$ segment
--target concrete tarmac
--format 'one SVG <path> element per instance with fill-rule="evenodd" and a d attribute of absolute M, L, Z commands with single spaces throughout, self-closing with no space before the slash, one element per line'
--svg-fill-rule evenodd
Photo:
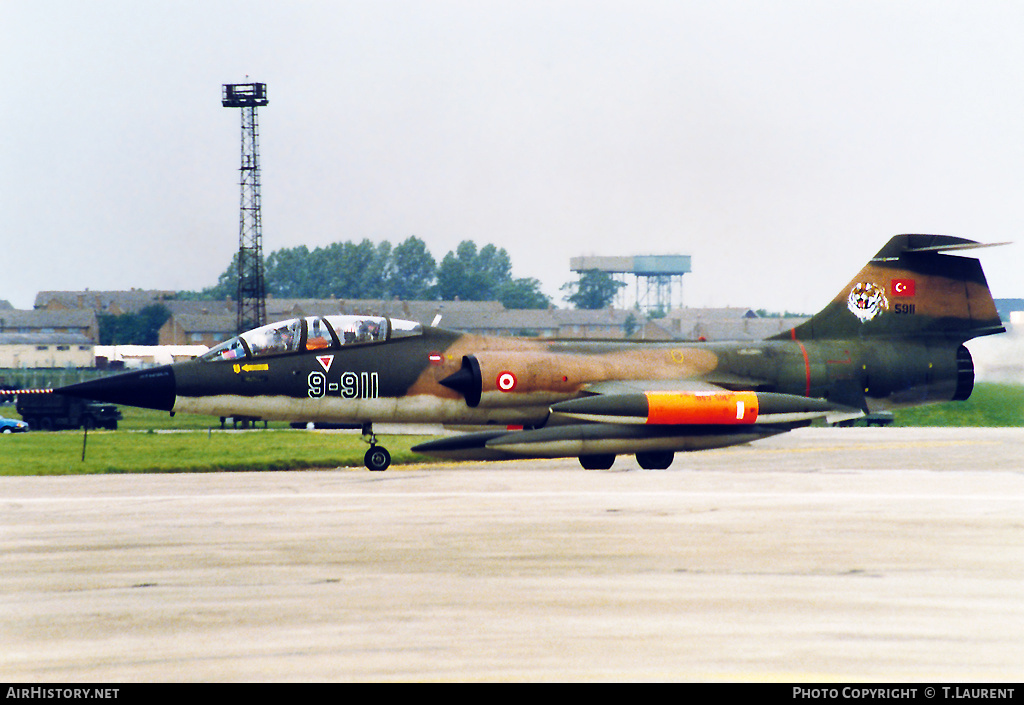
<path fill-rule="evenodd" d="M 632 458 L 620 457 L 611 471 L 583 471 L 575 460 L 408 466 L 377 474 L 354 468 L 331 471 L 0 478 L 3 569 L 0 574 L 0 679 L 25 682 L 242 681 L 908 681 L 918 682 L 1021 681 L 1024 673 L 1024 429 L 854 429 L 806 429 L 744 447 L 680 455 L 668 471 L 641 471 Z"/>

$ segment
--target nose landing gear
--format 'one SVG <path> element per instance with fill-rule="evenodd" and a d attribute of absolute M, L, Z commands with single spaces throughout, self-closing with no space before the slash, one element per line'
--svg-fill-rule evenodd
<path fill-rule="evenodd" d="M 389 452 L 382 446 L 378 446 L 376 436 L 372 430 L 372 424 L 368 422 L 363 424 L 362 431 L 363 440 L 371 446 L 364 456 L 364 463 L 368 470 L 373 471 L 384 471 L 391 465 L 391 457 Z"/>

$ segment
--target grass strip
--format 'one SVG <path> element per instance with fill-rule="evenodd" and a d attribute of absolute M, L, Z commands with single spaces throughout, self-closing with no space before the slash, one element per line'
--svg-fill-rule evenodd
<path fill-rule="evenodd" d="M 221 431 L 220 418 L 185 415 L 170 416 L 162 412 L 122 407 L 124 418 L 117 431 L 90 431 L 82 461 L 83 432 L 71 431 L 0 435 L 0 476 L 124 473 L 261 471 L 346 467 L 363 468 L 363 456 L 368 447 L 356 432 L 292 430 L 287 423 L 270 423 L 268 430 Z M 1024 385 L 978 383 L 970 399 L 898 410 L 893 417 L 896 426 L 1024 427 Z M 430 437 L 398 435 L 379 438 L 392 455 L 393 464 L 432 462 L 427 458 L 414 454 L 408 448 Z M 12 405 L 0 408 L 1 415 L 17 417 Z"/>
<path fill-rule="evenodd" d="M 357 434 L 323 431 L 283 430 L 230 432 L 208 431 L 157 432 L 127 432 L 119 431 L 91 431 L 86 439 L 85 460 L 82 460 L 83 431 L 14 434 L 2 437 L 3 451 L 0 455 L 0 476 L 122 473 L 258 471 L 351 467 L 363 467 L 363 456 L 368 447 Z M 427 439 L 420 436 L 380 436 L 381 443 L 391 452 L 394 464 L 430 461 L 409 451 L 410 446 Z"/>

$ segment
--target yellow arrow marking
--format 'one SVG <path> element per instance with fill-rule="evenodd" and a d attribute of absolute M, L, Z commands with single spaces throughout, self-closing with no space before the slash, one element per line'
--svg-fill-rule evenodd
<path fill-rule="evenodd" d="M 233 367 L 234 372 L 237 374 L 241 372 L 268 371 L 269 369 L 269 365 L 264 363 L 265 364 L 247 364 L 243 365 L 235 364 Z"/>

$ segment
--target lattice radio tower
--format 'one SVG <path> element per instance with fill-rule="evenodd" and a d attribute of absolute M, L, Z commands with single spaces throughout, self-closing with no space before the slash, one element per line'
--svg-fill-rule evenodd
<path fill-rule="evenodd" d="M 222 107 L 241 108 L 240 220 L 239 231 L 237 306 L 237 333 L 264 325 L 266 321 L 266 308 L 262 241 L 260 179 L 257 107 L 268 105 L 266 84 L 260 83 L 224 84 L 222 88 Z"/>

